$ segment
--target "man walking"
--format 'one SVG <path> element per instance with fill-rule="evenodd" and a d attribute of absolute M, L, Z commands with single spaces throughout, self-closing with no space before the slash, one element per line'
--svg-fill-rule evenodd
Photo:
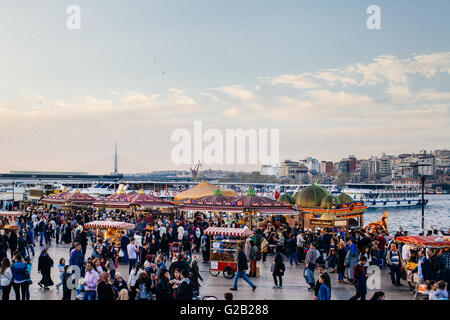
<path fill-rule="evenodd" d="M 307 289 L 312 291 L 315 287 L 314 271 L 316 264 L 317 254 L 318 256 L 317 251 L 315 248 L 315 244 L 311 242 L 310 247 L 310 248 L 307 253 L 305 259 L 305 268 L 304 275 L 305 281 L 311 286 Z"/>
<path fill-rule="evenodd" d="M 135 244 L 135 238 L 132 238 L 131 237 L 130 242 L 127 247 L 127 251 L 129 260 L 129 273 L 131 273 L 131 271 L 135 266 L 137 262 L 137 254 L 139 251 Z"/>
<path fill-rule="evenodd" d="M 360 259 L 359 263 L 355 266 L 354 267 L 354 271 L 353 273 L 354 277 L 353 279 L 356 290 L 356 294 L 352 297 L 351 296 L 350 300 L 356 300 L 360 298 L 362 302 L 363 301 L 366 300 L 367 288 L 367 278 L 366 271 L 364 266 L 367 262 L 367 258 L 363 255 Z"/>
<path fill-rule="evenodd" d="M 295 239 L 293 234 L 290 234 L 289 237 L 289 241 L 288 239 L 287 245 L 289 252 L 289 258 L 290 264 L 292 267 L 294 259 L 296 267 L 298 265 L 297 246 L 297 240 Z"/>
<path fill-rule="evenodd" d="M 386 255 L 386 264 L 389 266 L 390 270 L 391 281 L 393 285 L 397 286 L 401 285 L 400 278 L 401 280 L 401 268 L 403 264 L 403 262 L 399 251 L 398 251 L 395 243 L 391 243 L 390 249 Z"/>
<path fill-rule="evenodd" d="M 319 291 L 322 284 L 323 283 L 326 285 L 331 295 L 331 282 L 329 274 L 325 271 L 325 267 L 327 267 L 323 264 L 322 264 L 318 266 L 319 279 L 317 281 L 315 287 L 315 300 L 319 300 Z M 322 278 L 323 282 L 321 284 L 320 282 L 320 278 Z"/>
<path fill-rule="evenodd" d="M 94 270 L 94 265 L 90 262 L 88 262 L 86 267 L 87 269 L 86 274 L 84 279 L 85 281 L 85 290 L 83 298 L 83 300 L 96 300 L 97 285 L 99 278 L 98 272 Z"/>
<path fill-rule="evenodd" d="M 123 260 L 124 264 L 128 264 L 128 258 L 127 247 L 130 242 L 129 238 L 128 237 L 125 232 L 126 231 L 122 231 L 122 236 L 120 240 L 121 249 L 123 253 Z"/>
<path fill-rule="evenodd" d="M 246 273 L 247 268 L 248 270 L 248 263 L 247 258 L 241 246 L 238 246 L 238 271 L 237 271 L 235 276 L 234 287 L 230 288 L 230 290 L 235 291 L 239 290 L 238 289 L 238 281 L 241 276 L 252 288 L 252 292 L 253 291 L 257 288 L 247 276 Z"/>

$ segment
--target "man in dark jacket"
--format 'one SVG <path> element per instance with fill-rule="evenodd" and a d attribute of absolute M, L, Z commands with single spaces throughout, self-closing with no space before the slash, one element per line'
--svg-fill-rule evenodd
<path fill-rule="evenodd" d="M 189 272 L 186 270 L 182 270 L 180 276 L 181 282 L 175 292 L 176 298 L 176 300 L 183 300 L 188 301 L 193 299 L 194 292 L 194 288 L 192 283 L 188 276 L 189 276 Z"/>
<path fill-rule="evenodd" d="M 364 302 L 367 292 L 367 277 L 364 265 L 365 265 L 367 261 L 367 257 L 363 256 L 361 256 L 360 261 L 355 267 L 354 265 L 354 279 L 353 279 L 356 290 L 356 294 L 352 297 L 351 296 L 350 300 L 356 300 L 360 298 L 362 302 L 363 300 Z"/>
<path fill-rule="evenodd" d="M 318 300 L 319 292 L 319 291 L 321 284 L 319 281 L 319 278 L 322 277 L 324 281 L 324 282 L 328 287 L 330 290 L 330 295 L 331 293 L 331 281 L 329 275 L 325 270 L 326 265 L 322 264 L 320 265 L 319 265 L 317 271 L 318 269 L 319 275 L 317 282 L 316 280 L 315 291 L 315 300 Z"/>
<path fill-rule="evenodd" d="M 0 230 L 0 261 L 4 261 L 2 260 L 7 257 L 8 241 L 8 237 L 5 233 L 4 230 Z"/>
<path fill-rule="evenodd" d="M 84 265 L 84 261 L 83 256 L 81 244 L 77 243 L 76 242 L 75 248 L 70 252 L 69 265 L 75 265 L 79 267 L 80 269 L 81 274 L 84 274 L 83 269 Z"/>
<path fill-rule="evenodd" d="M 287 242 L 287 244 L 289 256 L 289 259 L 290 265 L 293 265 L 293 260 L 295 261 L 295 265 L 298 265 L 297 246 L 297 241 L 291 233 L 289 236 L 288 244 Z"/>
<path fill-rule="evenodd" d="M 120 240 L 120 243 L 122 251 L 124 256 L 123 257 L 123 262 L 126 264 L 128 264 L 129 260 L 128 258 L 127 247 L 130 242 L 129 238 L 125 233 L 125 231 L 122 231 L 122 236 Z"/>
<path fill-rule="evenodd" d="M 170 264 L 169 273 L 173 279 L 174 275 L 174 273 L 175 269 L 179 269 L 180 271 L 185 270 L 189 272 L 189 267 L 185 261 L 184 262 L 183 256 L 180 252 L 177 257 L 177 260 Z"/>
<path fill-rule="evenodd" d="M 87 235 L 85 230 L 83 229 L 78 235 L 78 241 L 81 245 L 82 248 L 83 258 L 85 257 L 87 247 L 88 243 Z"/>
<path fill-rule="evenodd" d="M 27 256 L 27 252 L 26 248 L 27 246 L 26 241 L 23 234 L 22 229 L 20 232 L 19 230 L 18 246 L 18 250 L 22 257 L 26 257 Z"/>
<path fill-rule="evenodd" d="M 248 262 L 245 254 L 241 246 L 238 246 L 238 270 L 235 276 L 234 287 L 230 288 L 230 290 L 235 291 L 239 290 L 238 289 L 238 281 L 241 276 L 244 280 L 252 287 L 253 291 L 257 288 L 256 287 L 251 281 L 246 274 L 246 270 L 248 269 Z"/>

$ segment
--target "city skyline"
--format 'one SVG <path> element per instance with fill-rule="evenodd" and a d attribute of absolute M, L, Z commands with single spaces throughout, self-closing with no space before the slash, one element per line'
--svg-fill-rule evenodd
<path fill-rule="evenodd" d="M 272 3 L 228 1 L 176 1 L 169 6 L 163 1 L 141 2 L 139 7 L 112 0 L 106 4 L 81 0 L 76 2 L 81 11 L 81 30 L 68 30 L 66 26 L 68 1 L 52 1 L 28 4 L 25 11 L 21 2 L 5 1 L 0 4 L 0 32 L 5 48 L 0 54 L 0 168 L 15 166 L 19 169 L 57 171 L 73 171 L 96 162 L 98 167 L 112 171 L 114 167 L 105 165 L 112 155 L 115 141 L 119 142 L 119 154 L 129 161 L 127 171 L 134 172 L 172 169 L 187 170 L 189 165 L 177 166 L 170 161 L 171 150 L 175 144 L 170 140 L 172 131 L 182 128 L 192 131 L 194 121 L 201 120 L 206 127 L 223 131 L 230 129 L 280 129 L 280 159 L 300 159 L 309 156 L 334 162 L 352 153 L 361 158 L 380 153 L 397 154 L 410 150 L 415 152 L 449 148 L 450 134 L 450 48 L 443 33 L 450 25 L 447 15 L 450 3 L 444 2 L 432 5 L 415 1 L 376 1 L 381 11 L 381 30 L 369 30 L 366 25 L 368 1 L 335 3 L 328 1 L 311 2 L 285 1 L 283 5 Z M 257 166 L 241 165 L 211 167 L 232 170 L 258 170 Z M 427 24 L 416 23 L 425 19 Z"/>

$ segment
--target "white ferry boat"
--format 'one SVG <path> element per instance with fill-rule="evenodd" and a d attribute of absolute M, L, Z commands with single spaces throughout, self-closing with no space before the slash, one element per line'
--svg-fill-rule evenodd
<path fill-rule="evenodd" d="M 341 190 L 337 190 L 339 189 L 334 187 L 332 192 L 336 194 L 342 192 L 346 193 L 352 197 L 355 200 L 363 201 L 365 205 L 369 208 L 399 207 L 418 206 L 422 204 L 420 187 L 413 185 L 374 184 L 366 184 L 349 183 Z M 425 198 L 425 205 L 429 201 Z"/>

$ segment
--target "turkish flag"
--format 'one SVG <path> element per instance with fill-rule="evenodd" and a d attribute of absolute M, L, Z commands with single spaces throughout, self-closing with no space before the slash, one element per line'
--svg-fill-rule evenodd
<path fill-rule="evenodd" d="M 280 193 L 276 188 L 275 191 L 275 200 L 278 200 L 279 196 L 280 198 Z"/>

